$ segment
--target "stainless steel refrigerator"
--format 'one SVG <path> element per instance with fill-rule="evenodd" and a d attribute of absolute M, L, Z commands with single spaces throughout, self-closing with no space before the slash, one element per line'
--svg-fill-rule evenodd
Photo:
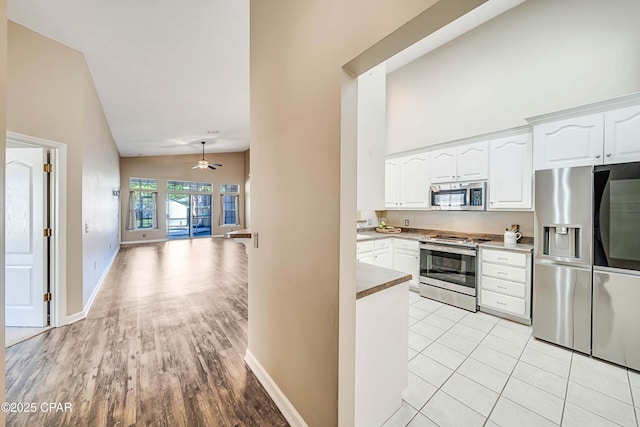
<path fill-rule="evenodd" d="M 591 354 L 591 319 L 593 231 L 592 211 L 593 177 L 591 166 L 535 171 L 535 249 L 533 313 L 533 335 L 537 338 L 585 353 Z"/>
<path fill-rule="evenodd" d="M 631 163 L 604 165 L 594 167 L 594 266 L 593 299 L 593 356 L 636 369 L 640 371 L 640 333 L 638 329 L 640 325 L 640 162 Z"/>

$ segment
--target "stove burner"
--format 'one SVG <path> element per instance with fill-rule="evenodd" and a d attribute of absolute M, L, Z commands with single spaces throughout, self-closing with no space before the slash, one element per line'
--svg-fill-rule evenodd
<path fill-rule="evenodd" d="M 434 236 L 424 236 L 421 240 L 422 243 L 437 243 L 453 245 L 465 246 L 475 248 L 481 243 L 486 242 L 492 239 L 480 238 L 470 238 L 462 236 L 440 235 Z"/>

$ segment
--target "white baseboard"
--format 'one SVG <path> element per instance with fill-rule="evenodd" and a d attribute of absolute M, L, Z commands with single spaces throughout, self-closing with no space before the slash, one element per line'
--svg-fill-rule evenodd
<path fill-rule="evenodd" d="M 74 323 L 87 317 L 88 314 L 96 298 L 99 291 L 102 286 L 107 275 L 112 265 L 115 260 L 121 246 L 118 246 L 114 252 L 107 266 L 103 272 L 99 280 L 87 302 L 84 307 L 82 311 L 66 316 L 66 321 L 60 326 L 68 325 Z"/>
<path fill-rule="evenodd" d="M 65 322 L 62 326 L 68 325 L 84 319 L 86 316 L 84 312 L 85 311 L 81 311 L 69 316 L 66 316 L 66 318 Z"/>
<path fill-rule="evenodd" d="M 83 311 L 85 318 L 88 314 L 102 286 L 107 275 L 115 260 L 118 253 L 119 253 L 120 245 L 118 245 L 111 258 L 107 266 L 104 270 L 85 305 Z"/>
<path fill-rule="evenodd" d="M 308 427 L 308 426 L 302 417 L 273 380 L 267 372 L 248 349 L 245 355 L 245 361 L 254 373 L 281 412 L 292 427 Z"/>
<path fill-rule="evenodd" d="M 166 239 L 154 239 L 150 240 L 146 240 L 128 241 L 121 241 L 120 244 L 121 245 L 137 244 L 146 243 L 151 243 L 164 242 L 168 240 Z"/>

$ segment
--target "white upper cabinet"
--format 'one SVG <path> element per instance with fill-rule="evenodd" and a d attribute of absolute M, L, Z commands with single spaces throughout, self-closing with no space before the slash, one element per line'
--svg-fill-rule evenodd
<path fill-rule="evenodd" d="M 403 208 L 428 208 L 428 153 L 419 153 L 413 155 L 407 156 L 400 159 L 401 163 L 400 172 L 400 184 L 401 204 Z"/>
<path fill-rule="evenodd" d="M 532 209 L 533 168 L 531 135 L 527 133 L 493 140 L 489 142 L 489 160 L 490 164 L 489 179 L 489 210 L 498 209 Z"/>
<path fill-rule="evenodd" d="M 632 107 L 622 108 L 604 113 L 604 125 L 605 129 L 604 144 L 604 163 L 618 163 L 640 161 L 640 106 L 630 106 Z"/>
<path fill-rule="evenodd" d="M 415 208 L 428 208 L 428 153 L 423 152 L 396 158 L 388 158 L 385 163 L 385 207 L 398 209 Z"/>
<path fill-rule="evenodd" d="M 479 142 L 475 143 L 433 151 L 431 152 L 430 175 L 430 183 L 436 183 L 462 181 L 483 180 L 488 178 L 488 142 Z"/>
<path fill-rule="evenodd" d="M 536 170 L 564 167 L 582 166 L 640 161 L 640 105 L 633 105 L 612 110 L 590 114 L 573 118 L 541 123 L 534 126 L 534 166 Z"/>
<path fill-rule="evenodd" d="M 484 141 L 476 143 L 457 147 L 457 180 L 462 181 L 486 180 L 488 177 L 488 142 Z"/>
<path fill-rule="evenodd" d="M 563 167 L 584 166 L 602 163 L 603 129 L 603 113 L 598 113 L 570 119 L 541 124 L 534 127 L 534 161 L 536 170 L 549 169 Z"/>
<path fill-rule="evenodd" d="M 390 159 L 386 159 L 385 164 L 385 207 L 392 208 L 397 208 L 399 205 L 399 186 L 398 184 L 400 176 L 400 158 L 392 158 Z"/>
<path fill-rule="evenodd" d="M 456 147 L 451 147 L 446 149 L 436 150 L 431 152 L 430 171 L 430 182 L 432 183 L 451 182 L 456 180 L 457 170 L 457 162 Z"/>

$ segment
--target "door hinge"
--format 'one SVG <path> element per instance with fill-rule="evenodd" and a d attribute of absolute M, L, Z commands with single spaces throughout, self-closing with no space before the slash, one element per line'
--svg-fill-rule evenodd
<path fill-rule="evenodd" d="M 50 228 L 45 228 L 43 231 L 44 238 L 45 237 L 51 237 L 52 235 L 52 229 Z"/>
<path fill-rule="evenodd" d="M 44 302 L 48 302 L 52 300 L 52 293 L 50 292 L 48 292 L 44 294 Z"/>
<path fill-rule="evenodd" d="M 52 169 L 52 164 L 44 164 L 44 172 L 49 173 L 51 173 L 53 168 Z"/>

